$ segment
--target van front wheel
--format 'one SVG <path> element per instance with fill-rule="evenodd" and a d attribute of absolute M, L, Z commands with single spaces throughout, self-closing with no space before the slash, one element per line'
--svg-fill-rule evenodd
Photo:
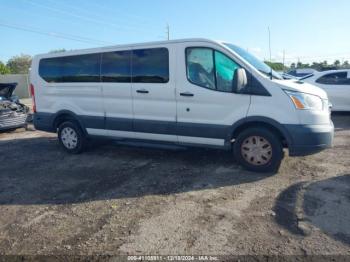
<path fill-rule="evenodd" d="M 58 137 L 60 145 L 68 152 L 73 154 L 77 154 L 83 151 L 84 146 L 85 142 L 85 137 L 79 126 L 75 123 L 71 121 L 68 121 L 61 124 L 58 129 Z"/>
<path fill-rule="evenodd" d="M 256 172 L 277 172 L 283 158 L 283 149 L 282 144 L 278 136 L 269 130 L 264 128 L 250 128 L 240 133 L 234 142 L 233 149 L 235 157 L 239 164 L 243 166 L 247 169 Z"/>

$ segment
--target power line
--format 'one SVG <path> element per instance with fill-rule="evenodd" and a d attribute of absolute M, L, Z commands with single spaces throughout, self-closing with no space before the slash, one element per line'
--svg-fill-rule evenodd
<path fill-rule="evenodd" d="M 28 12 L 27 9 L 24 8 L 19 6 L 4 6 L 4 8 L 9 9 L 11 13 L 18 12 L 17 17 L 22 16 L 26 16 L 28 19 L 33 20 L 29 17 L 38 18 L 36 12 Z M 53 19 L 57 21 L 62 22 L 62 17 L 60 16 L 55 16 L 51 15 L 47 17 L 46 17 L 46 21 L 48 21 L 47 19 Z M 69 23 L 71 26 L 76 25 L 81 25 L 80 21 L 69 21 Z"/>
<path fill-rule="evenodd" d="M 289 55 L 289 59 L 287 60 L 292 60 L 297 58 L 302 59 L 307 59 L 322 58 L 341 57 L 346 56 L 350 56 L 350 52 L 346 52 L 342 53 L 336 53 L 320 55 L 310 55 L 306 56 L 294 55 Z"/>
<path fill-rule="evenodd" d="M 68 34 L 52 32 L 47 32 L 37 29 L 29 27 L 18 25 L 11 24 L 0 22 L 0 26 L 28 32 L 44 35 L 52 37 L 81 42 L 91 44 L 112 44 L 109 42 L 107 42 L 89 38 Z"/>
<path fill-rule="evenodd" d="M 343 56 L 350 56 L 350 53 L 338 53 L 336 54 L 321 55 L 315 56 L 300 56 L 300 58 L 305 59 L 321 58 L 335 58 Z"/>
<path fill-rule="evenodd" d="M 269 43 L 269 48 L 270 62 L 272 62 L 272 58 L 271 45 L 271 36 L 270 27 L 268 27 L 268 31 Z"/>
<path fill-rule="evenodd" d="M 127 25 L 128 27 L 132 26 L 133 27 L 139 27 L 138 23 L 142 23 L 143 26 L 147 25 L 148 28 L 152 27 L 154 30 L 158 29 L 160 28 L 149 24 L 149 21 L 145 21 L 143 17 L 136 15 L 130 14 L 130 12 L 128 11 L 122 12 L 122 10 L 117 10 L 115 9 L 105 8 L 101 3 L 97 4 L 93 3 L 95 2 L 90 2 L 84 1 L 84 4 L 90 4 L 90 6 L 94 8 L 94 12 L 89 11 L 84 8 L 80 5 L 78 7 L 71 4 L 73 2 L 67 3 L 64 6 L 61 0 L 58 4 L 62 7 L 67 7 L 71 10 L 72 9 L 74 9 L 80 13 L 82 12 L 89 16 L 89 17 L 93 16 L 99 19 L 106 20 L 104 21 L 108 22 L 113 20 L 122 22 L 125 26 L 125 19 L 118 19 L 117 13 L 118 14 L 120 14 L 125 17 L 125 16 L 130 18 L 129 20 L 128 18 L 129 25 Z M 113 13 L 113 19 L 105 19 L 108 18 L 105 13 L 107 12 L 111 13 L 111 10 Z M 50 0 L 46 0 L 51 2 L 57 5 L 58 1 Z M 99 9 L 105 15 L 97 15 L 100 13 L 95 9 Z M 129 22 L 134 22 L 132 21 L 137 20 L 140 22 L 131 23 Z"/>
<path fill-rule="evenodd" d="M 24 1 L 34 6 L 40 7 L 54 12 L 59 13 L 73 17 L 83 20 L 88 21 L 93 23 L 111 27 L 119 30 L 136 31 L 141 31 L 145 32 L 145 30 L 132 26 L 127 26 L 123 25 L 123 26 L 109 22 L 107 22 L 102 19 L 96 19 L 77 14 L 67 11 L 53 7 L 41 4 L 41 3 L 34 2 L 29 0 Z"/>
<path fill-rule="evenodd" d="M 295 62 L 296 60 L 299 62 L 303 61 L 312 62 L 323 60 L 328 60 L 326 61 L 333 60 L 339 60 L 341 59 L 348 60 L 346 59 L 350 60 L 350 54 L 347 54 L 342 56 L 338 55 L 331 55 L 317 56 L 299 57 L 292 57 L 285 60 L 285 61 L 290 62 Z"/>
<path fill-rule="evenodd" d="M 324 60 L 330 61 L 331 60 L 342 60 L 340 59 L 346 60 L 350 60 L 350 52 L 346 53 L 337 53 L 321 55 L 311 55 L 307 56 L 293 55 L 287 55 L 284 49 L 282 53 L 279 57 L 277 57 L 273 58 L 276 60 L 285 61 L 285 63 L 290 63 L 305 62 L 303 63 L 310 62 L 314 62 Z"/>

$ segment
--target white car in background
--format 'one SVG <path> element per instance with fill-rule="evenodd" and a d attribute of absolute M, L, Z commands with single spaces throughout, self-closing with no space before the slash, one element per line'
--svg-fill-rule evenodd
<path fill-rule="evenodd" d="M 345 70 L 332 70 L 320 72 L 316 72 L 299 80 L 315 85 L 321 88 L 327 92 L 330 102 L 333 106 L 332 111 L 350 111 L 350 69 Z"/>

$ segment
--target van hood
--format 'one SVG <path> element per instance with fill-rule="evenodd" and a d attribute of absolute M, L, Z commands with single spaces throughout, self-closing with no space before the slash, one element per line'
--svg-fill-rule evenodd
<path fill-rule="evenodd" d="M 12 97 L 14 91 L 17 85 L 17 83 L 0 83 L 0 96 L 1 98 L 5 98 L 7 99 L 11 97 Z"/>
<path fill-rule="evenodd" d="M 279 85 L 282 89 L 306 93 L 318 96 L 323 99 L 328 99 L 328 96 L 326 92 L 322 89 L 318 87 L 305 82 L 291 79 L 292 80 L 274 80 L 275 83 Z"/>

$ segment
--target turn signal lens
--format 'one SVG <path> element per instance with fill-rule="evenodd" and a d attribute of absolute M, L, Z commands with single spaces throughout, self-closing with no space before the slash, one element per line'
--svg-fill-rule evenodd
<path fill-rule="evenodd" d="M 315 95 L 299 92 L 294 91 L 284 90 L 285 92 L 290 98 L 294 105 L 296 109 L 303 110 L 317 110 L 322 111 L 323 109 L 323 102 L 321 98 Z"/>
<path fill-rule="evenodd" d="M 297 109 L 305 109 L 305 106 L 303 104 L 297 97 L 291 96 L 291 98 L 294 104 Z"/>

